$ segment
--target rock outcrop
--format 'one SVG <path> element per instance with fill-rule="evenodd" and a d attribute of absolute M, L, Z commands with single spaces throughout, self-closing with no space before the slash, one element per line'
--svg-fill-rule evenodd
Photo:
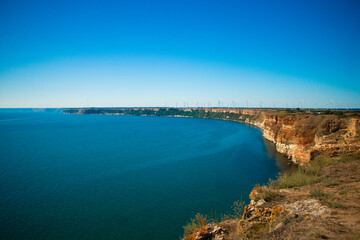
<path fill-rule="evenodd" d="M 207 225 L 201 228 L 200 228 L 191 235 L 184 240 L 208 240 L 212 239 L 217 240 L 223 240 L 226 232 L 226 230 L 220 226 L 216 224 L 207 224 Z"/>

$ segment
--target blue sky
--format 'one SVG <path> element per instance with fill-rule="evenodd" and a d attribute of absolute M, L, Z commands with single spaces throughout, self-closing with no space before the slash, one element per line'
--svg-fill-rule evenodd
<path fill-rule="evenodd" d="M 255 107 L 259 106 L 298 107 L 301 100 L 306 107 L 347 107 L 360 107 L 360 1 L 303 0 L 299 1 L 114 1 L 13 1 L 1 0 L 0 5 L 0 107 L 70 107 L 95 106 L 181 106 L 185 104 L 191 106 L 218 105 L 219 100 L 226 106 L 238 105 Z"/>

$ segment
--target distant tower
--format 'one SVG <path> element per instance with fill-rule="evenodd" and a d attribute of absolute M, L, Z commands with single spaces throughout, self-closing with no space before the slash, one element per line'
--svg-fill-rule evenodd
<path fill-rule="evenodd" d="M 248 109 L 249 108 L 248 105 L 248 101 L 246 101 L 246 105 Z"/>
<path fill-rule="evenodd" d="M 259 107 L 262 108 L 262 101 L 259 102 Z"/>

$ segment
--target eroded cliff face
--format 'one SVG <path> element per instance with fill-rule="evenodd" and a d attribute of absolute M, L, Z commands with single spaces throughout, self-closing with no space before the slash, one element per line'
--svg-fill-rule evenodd
<path fill-rule="evenodd" d="M 349 116 L 345 115 L 337 115 L 333 114 L 329 115 L 317 112 L 300 112 L 290 113 L 285 111 L 266 109 L 268 110 L 258 109 L 230 109 L 222 108 L 212 109 L 210 108 L 205 111 L 219 112 L 238 113 L 240 121 L 256 126 L 262 130 L 264 138 L 274 143 L 278 152 L 285 154 L 290 159 L 295 163 L 301 165 L 307 165 L 313 157 L 319 154 L 333 156 L 339 154 L 360 154 L 360 119 L 358 115 Z"/>
<path fill-rule="evenodd" d="M 332 115 L 312 115 L 308 114 L 300 115 L 287 115 L 283 113 L 276 113 L 262 112 L 260 117 L 254 120 L 249 119 L 249 123 L 260 127 L 263 131 L 263 136 L 267 139 L 275 143 L 277 151 L 286 155 L 295 163 L 302 165 L 306 165 L 315 156 L 319 154 L 331 155 L 342 154 L 360 154 L 360 122 L 359 118 L 342 118 Z"/>

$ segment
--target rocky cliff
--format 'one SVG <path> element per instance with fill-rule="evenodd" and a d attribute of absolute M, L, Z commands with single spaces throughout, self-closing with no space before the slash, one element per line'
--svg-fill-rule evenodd
<path fill-rule="evenodd" d="M 205 112 L 212 112 L 230 114 L 236 114 L 238 119 L 231 118 L 233 120 L 243 122 L 256 126 L 262 130 L 264 138 L 274 143 L 276 146 L 277 151 L 284 154 L 295 163 L 301 165 L 306 165 L 315 156 L 320 154 L 333 156 L 337 154 L 360 154 L 360 117 L 358 112 L 334 111 L 307 110 L 307 111 L 296 110 L 254 109 L 240 109 L 218 108 L 206 108 Z M 225 119 L 230 117 L 225 115 Z"/>
<path fill-rule="evenodd" d="M 277 151 L 286 155 L 296 164 L 305 165 L 316 155 L 327 155 L 332 156 L 340 154 L 360 154 L 360 118 L 356 115 L 351 116 L 330 114 L 321 114 L 321 112 L 308 112 L 288 113 L 284 111 L 256 111 L 243 110 L 242 116 L 245 116 L 245 122 L 256 126 L 263 130 L 263 137 L 275 143 Z"/>

